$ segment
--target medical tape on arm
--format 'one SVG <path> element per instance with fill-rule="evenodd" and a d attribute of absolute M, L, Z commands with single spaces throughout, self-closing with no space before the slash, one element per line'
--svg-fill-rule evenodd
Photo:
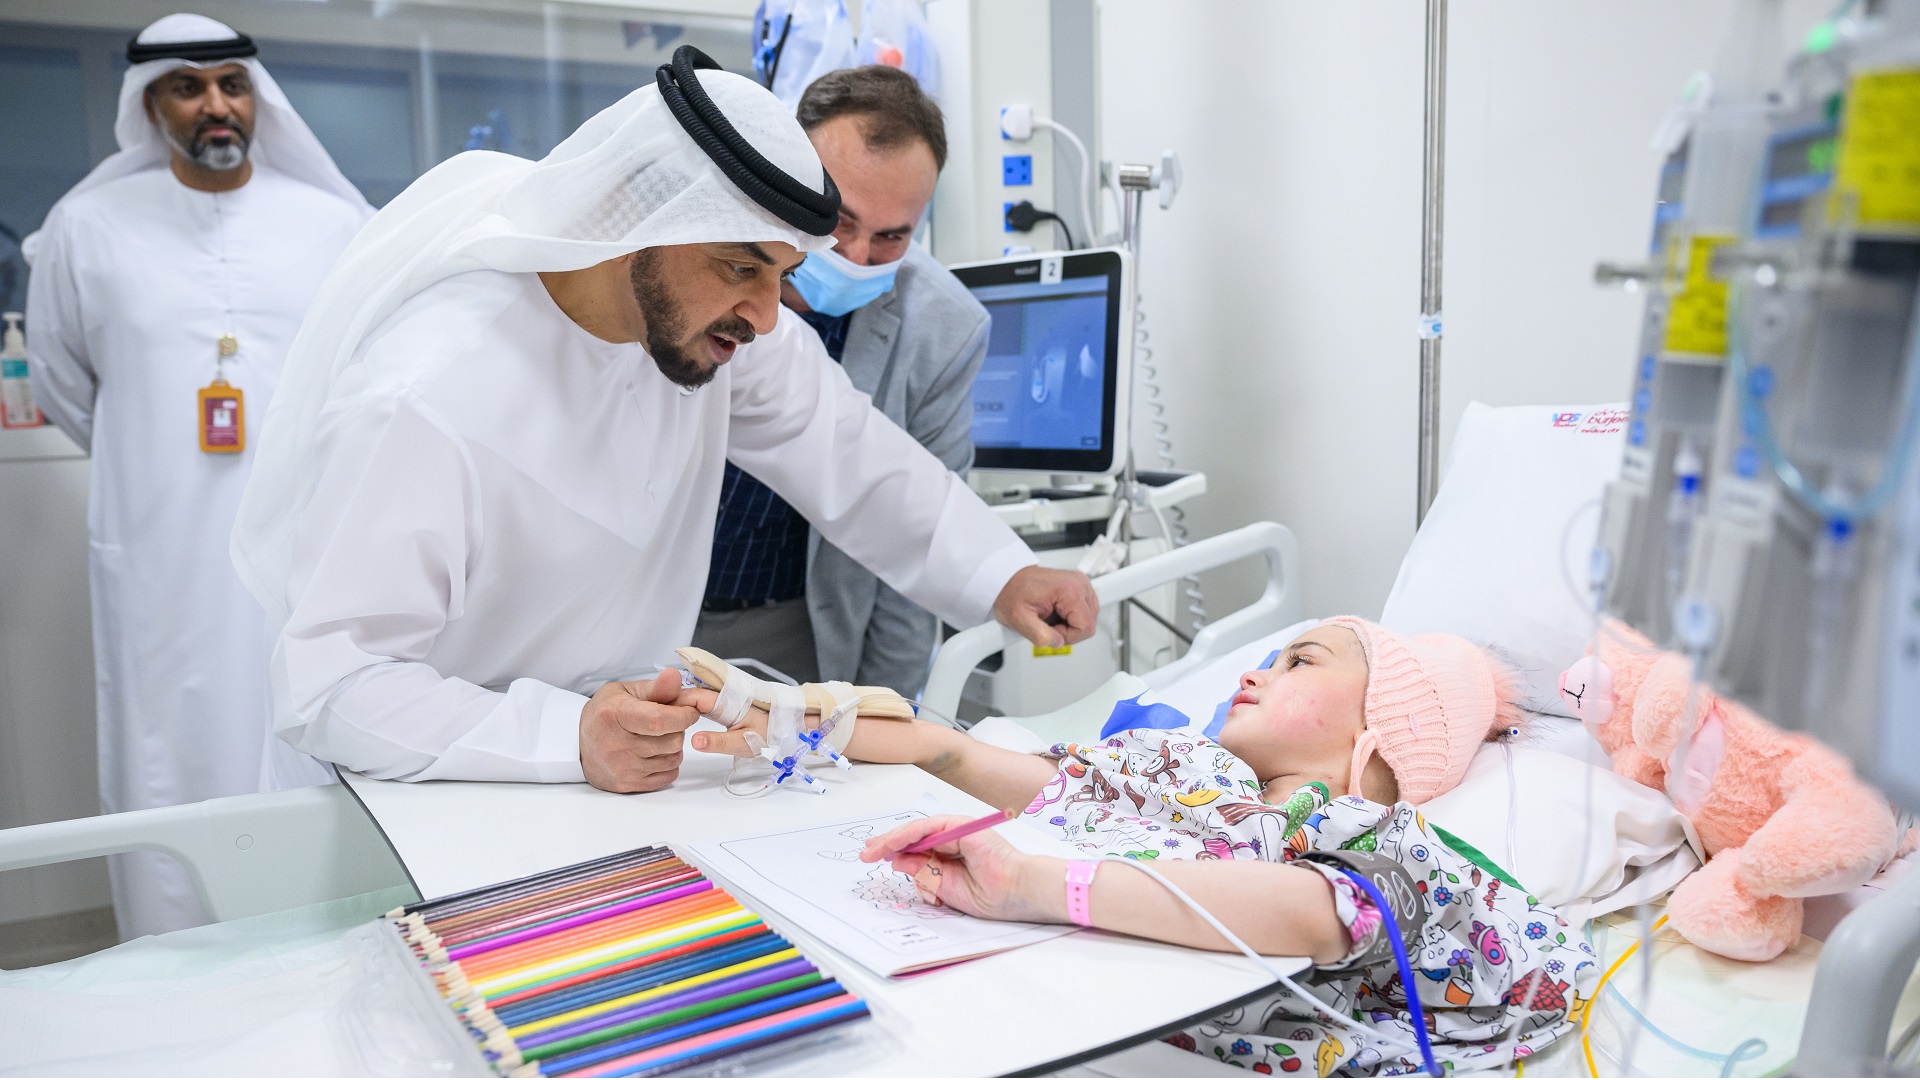
<path fill-rule="evenodd" d="M 806 709 L 805 694 L 799 687 L 778 683 L 768 683 L 763 687 L 769 700 L 769 716 L 767 740 L 778 756 L 787 758 L 799 750 L 799 734 L 803 727 Z"/>
<path fill-rule="evenodd" d="M 859 694 L 851 683 L 840 681 L 829 681 L 818 685 L 832 703 L 830 710 L 823 717 L 821 727 L 827 730 L 824 745 L 831 748 L 836 755 L 844 755 L 852 737 L 858 717 Z"/>
<path fill-rule="evenodd" d="M 730 729 L 737 726 L 746 718 L 761 687 L 758 679 L 736 667 L 729 665 L 723 682 L 718 691 L 715 704 L 708 717 Z"/>

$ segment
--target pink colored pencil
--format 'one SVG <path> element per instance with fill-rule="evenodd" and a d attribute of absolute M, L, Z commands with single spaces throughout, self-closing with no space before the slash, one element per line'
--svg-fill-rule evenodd
<path fill-rule="evenodd" d="M 971 821 L 932 834 L 902 851 L 909 854 L 925 853 L 940 845 L 966 837 L 1010 820 L 1016 815 L 1012 810 L 993 812 Z"/>

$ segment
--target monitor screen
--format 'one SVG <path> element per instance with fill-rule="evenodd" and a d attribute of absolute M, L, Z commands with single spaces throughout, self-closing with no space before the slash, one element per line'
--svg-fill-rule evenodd
<path fill-rule="evenodd" d="M 1120 259 L 1110 252 L 1064 257 L 1067 265 L 1057 280 L 1040 282 L 1035 260 L 956 269 L 991 318 L 986 356 L 974 383 L 972 433 L 978 467 L 1100 474 L 1111 470 L 1119 332 Z"/>

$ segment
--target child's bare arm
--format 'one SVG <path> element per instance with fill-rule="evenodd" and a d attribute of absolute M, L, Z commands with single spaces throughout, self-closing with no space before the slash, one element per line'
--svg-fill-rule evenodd
<path fill-rule="evenodd" d="M 1332 888 L 1324 876 L 1304 868 L 1262 861 L 1157 861 L 1152 868 L 1179 887 L 1255 950 L 1265 955 L 1305 956 L 1320 964 L 1338 961 L 1352 947 L 1347 931 L 1336 915 Z M 1138 870 L 1103 863 L 1098 870 L 1088 902 L 1093 924 L 1100 928 L 1198 948 L 1231 951 L 1235 948 L 1164 886 Z M 1067 922 L 1063 860 L 1035 866 L 1035 898 L 1047 905 L 1048 921 Z"/>
<path fill-rule="evenodd" d="M 977 798 L 999 808 L 1023 809 L 1058 771 L 1052 760 L 981 743 L 955 729 L 920 720 L 906 722 L 882 719 L 862 719 L 857 725 L 847 749 L 849 757 L 863 761 L 913 764 Z"/>
<path fill-rule="evenodd" d="M 1336 912 L 1331 888 L 1323 876 L 1305 868 L 1254 861 L 1168 861 L 1152 867 L 1188 894 L 1255 950 L 1268 955 L 1306 956 L 1321 964 L 1337 961 L 1351 949 L 1351 941 Z M 938 847 L 935 858 L 903 852 L 923 837 L 964 819 L 936 818 L 908 823 L 868 843 L 862 857 L 867 861 L 890 860 L 896 868 L 913 876 L 924 897 L 983 918 L 1066 923 L 1065 860 L 1021 853 L 991 831 Z M 1102 864 L 1097 871 L 1088 904 L 1093 926 L 1146 938 L 1222 952 L 1234 947 L 1161 884 L 1138 870 Z"/>

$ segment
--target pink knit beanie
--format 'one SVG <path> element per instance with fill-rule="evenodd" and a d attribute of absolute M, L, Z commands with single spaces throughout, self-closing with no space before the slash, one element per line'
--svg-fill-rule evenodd
<path fill-rule="evenodd" d="M 1355 745 L 1348 794 L 1359 796 L 1362 772 L 1375 752 L 1386 762 L 1397 780 L 1400 800 L 1419 805 L 1455 788 L 1463 778 L 1478 747 L 1496 731 L 1516 722 L 1521 715 L 1510 677 L 1486 650 L 1451 634 L 1399 635 L 1372 622 L 1349 616 L 1326 620 L 1356 633 L 1370 669 L 1364 707 L 1366 728 Z"/>

